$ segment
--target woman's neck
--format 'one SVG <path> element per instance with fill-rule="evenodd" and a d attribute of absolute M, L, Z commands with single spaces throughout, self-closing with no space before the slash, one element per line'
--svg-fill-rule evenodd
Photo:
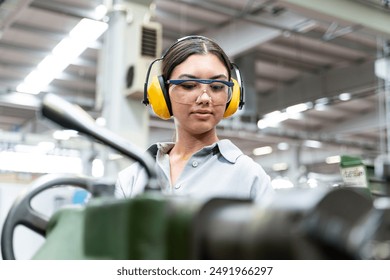
<path fill-rule="evenodd" d="M 170 165 L 170 175 L 172 184 L 174 185 L 182 172 L 187 162 L 194 153 L 202 149 L 203 147 L 208 146 L 218 141 L 218 138 L 215 133 L 194 136 L 192 135 L 180 133 L 177 134 L 177 140 L 173 148 L 169 153 Z"/>
<path fill-rule="evenodd" d="M 192 136 L 186 135 L 177 135 L 177 140 L 171 152 L 183 158 L 187 158 L 187 159 L 191 156 L 196 152 L 203 148 L 203 147 L 211 145 L 219 140 L 216 134 L 214 132 L 213 134 Z"/>

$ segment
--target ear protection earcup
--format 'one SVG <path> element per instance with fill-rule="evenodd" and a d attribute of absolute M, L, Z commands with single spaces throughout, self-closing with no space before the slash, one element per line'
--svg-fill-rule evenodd
<path fill-rule="evenodd" d="M 172 115 L 171 104 L 168 92 L 167 91 L 164 80 L 162 76 L 153 76 L 147 92 L 148 94 L 148 99 L 152 109 L 155 114 L 162 119 L 169 119 Z M 241 99 L 241 89 L 237 81 L 232 78 L 234 85 L 232 89 L 232 98 L 228 103 L 225 110 L 223 117 L 227 118 L 234 114 L 238 109 L 240 105 Z"/>
<path fill-rule="evenodd" d="M 227 118 L 234 114 L 238 109 L 240 105 L 241 99 L 241 89 L 237 81 L 238 80 L 236 80 L 232 78 L 232 80 L 234 84 L 232 90 L 232 97 L 230 101 L 228 103 L 226 107 L 225 112 L 223 116 L 225 118 Z"/>
<path fill-rule="evenodd" d="M 150 105 L 155 114 L 162 119 L 169 119 L 172 115 L 171 104 L 165 83 L 164 79 L 161 75 L 159 76 L 153 76 L 150 84 L 147 91 L 148 99 Z"/>

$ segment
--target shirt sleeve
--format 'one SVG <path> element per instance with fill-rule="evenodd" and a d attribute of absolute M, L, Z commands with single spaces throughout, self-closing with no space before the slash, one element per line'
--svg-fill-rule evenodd
<path fill-rule="evenodd" d="M 275 194 L 275 190 L 272 188 L 271 181 L 270 177 L 266 174 L 265 174 L 260 177 L 257 177 L 254 183 L 257 186 L 251 189 L 256 190 L 254 195 L 251 194 L 251 195 L 256 203 L 266 204 L 270 202 L 273 198 Z"/>
<path fill-rule="evenodd" d="M 115 187 L 115 196 L 118 198 L 124 198 L 133 197 L 140 193 L 142 193 L 147 183 L 147 174 L 143 167 L 138 163 L 134 163 L 125 169 L 119 172 Z"/>
<path fill-rule="evenodd" d="M 255 203 L 260 203 L 263 205 L 265 205 L 271 202 L 274 197 L 275 193 L 275 191 L 272 186 L 271 183 L 270 176 L 265 172 L 261 166 L 259 166 L 258 170 L 258 174 L 255 178 L 251 189 L 251 196 L 254 200 Z"/>

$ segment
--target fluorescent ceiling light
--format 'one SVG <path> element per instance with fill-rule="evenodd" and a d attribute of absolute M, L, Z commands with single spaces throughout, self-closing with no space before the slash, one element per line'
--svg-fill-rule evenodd
<path fill-rule="evenodd" d="M 286 113 L 290 114 L 294 114 L 303 112 L 311 108 L 311 104 L 309 103 L 300 103 L 286 108 Z"/>
<path fill-rule="evenodd" d="M 337 156 L 333 156 L 327 157 L 325 161 L 326 161 L 327 164 L 331 164 L 340 163 L 341 159 L 341 158 L 338 154 Z"/>
<path fill-rule="evenodd" d="M 101 159 L 97 159 L 95 158 L 92 162 L 92 168 L 91 172 L 93 177 L 103 177 L 104 175 L 104 164 L 102 160 Z"/>
<path fill-rule="evenodd" d="M 330 102 L 329 98 L 328 98 L 324 97 L 326 98 L 321 98 L 315 101 L 315 107 L 314 105 L 315 110 L 319 111 L 323 111 L 327 109 L 328 107 L 329 102 Z"/>
<path fill-rule="evenodd" d="M 326 111 L 324 110 L 328 109 L 328 105 L 326 104 L 316 104 L 314 108 L 316 109 L 314 110 L 321 111 Z"/>
<path fill-rule="evenodd" d="M 38 153 L 13 152 L 11 151 L 2 151 L 0 154 L 0 170 L 6 170 L 15 172 L 38 173 L 73 173 L 78 174 L 82 173 L 83 169 L 82 160 L 78 157 L 72 157 L 52 155 L 46 155 Z"/>
<path fill-rule="evenodd" d="M 351 99 L 351 94 L 349 93 L 342 93 L 339 95 L 339 99 L 342 101 L 347 101 Z"/>
<path fill-rule="evenodd" d="M 284 189 L 293 188 L 294 186 L 292 182 L 287 178 L 276 178 L 271 181 L 272 188 L 273 187 L 275 189 Z"/>
<path fill-rule="evenodd" d="M 274 111 L 265 115 L 264 114 L 264 118 L 271 118 L 269 119 L 279 116 L 281 113 L 281 111 L 277 110 L 275 111 Z"/>
<path fill-rule="evenodd" d="M 289 149 L 289 144 L 285 142 L 280 142 L 279 144 L 278 142 L 277 148 L 280 150 L 284 151 Z"/>
<path fill-rule="evenodd" d="M 384 58 L 376 60 L 375 65 L 375 72 L 376 76 L 382 79 L 386 80 L 390 80 L 390 58 Z"/>
<path fill-rule="evenodd" d="M 259 156 L 268 154 L 272 153 L 272 147 L 268 146 L 264 146 L 264 147 L 255 148 L 253 151 L 253 153 L 255 156 Z"/>
<path fill-rule="evenodd" d="M 34 94 L 38 94 L 49 84 L 81 54 L 88 48 L 90 44 L 98 39 L 108 28 L 108 24 L 103 22 L 84 18 L 70 31 L 69 36 L 65 38 L 53 49 L 51 54 L 44 58 L 40 64 L 26 77 L 22 83 L 17 86 L 16 91 L 23 92 Z"/>
<path fill-rule="evenodd" d="M 106 119 L 103 117 L 98 117 L 95 122 L 96 122 L 97 125 L 103 127 L 107 126 L 106 125 Z"/>
<path fill-rule="evenodd" d="M 288 164 L 284 162 L 280 163 L 276 163 L 272 165 L 273 172 L 274 171 L 284 171 L 288 169 Z"/>
<path fill-rule="evenodd" d="M 289 118 L 289 117 L 287 113 L 283 113 L 279 111 L 275 111 L 266 115 L 265 115 L 263 119 L 259 120 L 257 124 L 259 129 L 263 129 L 267 127 L 274 127 L 278 126 L 278 124 Z"/>
<path fill-rule="evenodd" d="M 101 4 L 102 5 L 98 5 L 95 9 L 96 18 L 101 20 L 102 19 L 104 18 L 107 13 L 107 7 L 105 5 Z"/>
<path fill-rule="evenodd" d="M 314 140 L 305 140 L 304 143 L 305 146 L 312 148 L 320 148 L 322 145 L 322 143 L 318 141 Z"/>
<path fill-rule="evenodd" d="M 318 183 L 317 179 L 311 178 L 310 177 L 307 181 L 307 185 L 311 188 L 315 188 L 318 187 Z"/>
<path fill-rule="evenodd" d="M 30 145 L 18 144 L 13 147 L 14 152 L 27 153 L 36 153 L 45 154 L 51 151 L 55 148 L 55 144 L 53 142 L 49 142 L 43 141 L 45 142 L 41 142 L 36 145 Z"/>
<path fill-rule="evenodd" d="M 78 132 L 74 130 L 58 130 L 53 132 L 52 137 L 57 140 L 68 140 L 73 137 L 77 137 L 78 136 Z"/>
<path fill-rule="evenodd" d="M 276 127 L 282 122 L 288 119 L 298 119 L 302 118 L 300 113 L 305 111 L 309 109 L 313 106 L 311 102 L 305 102 L 307 103 L 302 103 L 287 107 L 285 111 L 285 112 L 278 111 L 278 110 L 265 115 L 264 115 L 263 119 L 259 120 L 257 124 L 257 125 L 259 129 L 263 129 L 269 127 Z"/>

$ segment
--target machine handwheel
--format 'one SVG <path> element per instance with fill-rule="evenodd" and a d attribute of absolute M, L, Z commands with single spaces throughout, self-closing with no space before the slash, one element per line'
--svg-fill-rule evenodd
<path fill-rule="evenodd" d="M 2 256 L 4 260 L 15 260 L 13 241 L 15 228 L 19 225 L 23 225 L 42 236 L 45 237 L 47 227 L 49 218 L 34 210 L 31 206 L 32 199 L 40 193 L 48 189 L 68 185 L 82 188 L 92 193 L 93 193 L 96 182 L 94 179 L 87 177 L 65 174 L 48 174 L 40 177 L 33 183 L 29 190 L 20 194 L 11 207 L 9 211 L 3 226 L 1 240 L 1 246 Z"/>

